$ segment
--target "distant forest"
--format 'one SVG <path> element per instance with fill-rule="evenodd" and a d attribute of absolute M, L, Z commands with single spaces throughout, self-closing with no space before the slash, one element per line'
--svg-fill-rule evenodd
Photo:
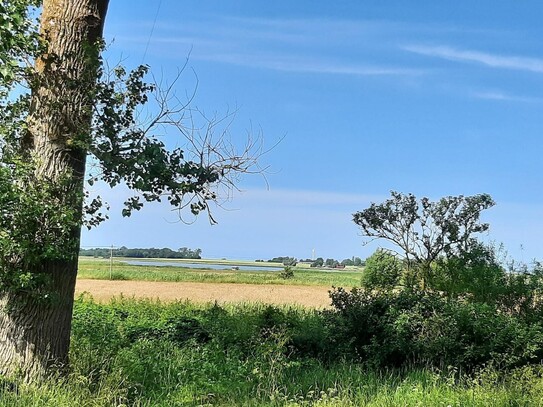
<path fill-rule="evenodd" d="M 340 266 L 364 266 L 365 262 L 358 257 L 354 257 L 351 259 L 345 259 L 340 262 L 340 261 L 330 258 L 325 260 L 320 257 L 316 259 L 301 259 L 299 260 L 293 257 L 285 256 L 280 256 L 267 260 L 267 262 L 283 263 L 285 265 L 295 266 L 298 262 L 311 263 L 311 267 L 321 267 L 325 266 L 327 267 L 334 268 Z M 264 262 L 264 260 L 256 260 L 256 262 Z"/>
<path fill-rule="evenodd" d="M 193 250 L 185 247 L 180 248 L 176 251 L 169 248 L 133 248 L 131 249 L 124 246 L 115 249 L 105 248 L 80 249 L 80 256 L 100 257 L 109 258 L 111 254 L 115 257 L 151 258 L 166 258 L 189 259 L 201 259 L 202 249 L 197 249 Z"/>

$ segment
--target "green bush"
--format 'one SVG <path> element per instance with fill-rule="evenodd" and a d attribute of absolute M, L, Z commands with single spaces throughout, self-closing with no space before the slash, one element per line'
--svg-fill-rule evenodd
<path fill-rule="evenodd" d="M 503 313 L 491 305 L 448 299 L 438 294 L 405 291 L 397 293 L 385 292 L 372 292 L 354 289 L 350 292 L 337 288 L 331 295 L 334 310 L 327 314 L 330 326 L 335 327 L 332 334 L 336 343 L 343 348 L 341 353 L 353 355 L 357 360 L 379 368 L 415 365 L 443 369 L 450 365 L 465 371 L 472 371 L 490 363 L 505 369 L 540 361 L 543 357 L 543 328 L 541 323 L 531 323 L 516 316 Z"/>
<path fill-rule="evenodd" d="M 473 303 L 482 303 L 487 304 L 503 313 L 516 316 L 527 321 L 537 322 L 543 319 L 543 304 L 541 300 L 543 292 L 543 268 L 541 263 L 535 262 L 531 268 L 523 264 L 510 263 L 507 270 L 497 258 L 496 249 L 492 247 L 477 244 L 472 246 L 471 250 L 460 255 L 440 259 L 435 263 L 433 277 L 428 283 L 432 290 L 441 292 L 450 298 L 457 299 Z"/>
<path fill-rule="evenodd" d="M 371 290 L 375 289 L 380 290 L 391 290 L 398 285 L 402 270 L 402 262 L 393 254 L 383 249 L 377 249 L 370 257 L 366 259 L 365 267 L 361 281 L 361 285 L 365 288 Z"/>
<path fill-rule="evenodd" d="M 436 290 L 446 292 L 448 296 L 455 298 L 462 297 L 470 301 L 494 304 L 506 290 L 506 272 L 498 260 L 494 248 L 477 243 L 472 245 L 470 250 L 461 254 L 438 259 L 434 266 L 433 278 L 429 282 L 429 286 Z"/>
<path fill-rule="evenodd" d="M 109 279 L 112 280 L 124 281 L 129 280 L 129 278 L 125 273 L 117 271 L 114 272 L 113 272 L 109 275 Z"/>

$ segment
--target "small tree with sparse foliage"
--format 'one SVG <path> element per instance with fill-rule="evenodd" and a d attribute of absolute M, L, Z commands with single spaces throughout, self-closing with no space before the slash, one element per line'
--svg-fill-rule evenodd
<path fill-rule="evenodd" d="M 353 220 L 361 229 L 364 235 L 373 239 L 385 239 L 396 245 L 405 257 L 408 270 L 420 284 L 424 291 L 426 284 L 432 273 L 432 264 L 441 256 L 457 256 L 469 251 L 476 241 L 472 235 L 488 230 L 489 224 L 480 222 L 480 215 L 482 211 L 493 206 L 494 202 L 489 194 L 482 194 L 466 197 L 462 195 L 445 197 L 433 202 L 424 197 L 419 200 L 412 194 L 406 195 L 392 191 L 391 198 L 380 204 L 371 203 L 370 207 L 353 215 Z"/>
<path fill-rule="evenodd" d="M 294 277 L 294 271 L 292 266 L 285 266 L 283 270 L 279 274 L 282 279 L 290 279 Z"/>

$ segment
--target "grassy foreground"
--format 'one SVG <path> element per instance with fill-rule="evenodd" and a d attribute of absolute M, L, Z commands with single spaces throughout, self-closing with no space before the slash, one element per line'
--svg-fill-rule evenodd
<path fill-rule="evenodd" d="M 294 278 L 286 280 L 281 278 L 278 271 L 236 271 L 230 269 L 231 263 L 225 262 L 225 270 L 199 269 L 183 268 L 180 261 L 180 267 L 154 266 L 137 266 L 125 264 L 121 261 L 114 259 L 111 270 L 109 260 L 86 258 L 82 257 L 79 261 L 79 268 L 78 277 L 88 279 L 138 280 L 145 281 L 194 282 L 231 283 L 264 284 L 280 284 L 338 286 L 351 287 L 360 285 L 361 272 L 348 270 L 334 271 L 323 271 L 306 268 L 295 268 Z M 144 259 L 154 261 L 154 259 Z"/>
<path fill-rule="evenodd" d="M 490 369 L 484 369 L 469 377 L 463 376 L 454 370 L 440 371 L 425 369 L 376 370 L 341 359 L 323 360 L 319 356 L 320 341 L 327 336 L 321 317 L 316 311 L 297 308 L 281 308 L 261 305 L 199 306 L 184 302 L 165 304 L 147 300 L 119 299 L 107 304 L 98 304 L 87 298 L 79 298 L 75 307 L 71 353 L 72 366 L 68 377 L 59 381 L 53 380 L 38 387 L 0 385 L 0 406 L 286 406 L 543 406 L 543 370 L 537 366 L 519 368 L 506 374 Z"/>

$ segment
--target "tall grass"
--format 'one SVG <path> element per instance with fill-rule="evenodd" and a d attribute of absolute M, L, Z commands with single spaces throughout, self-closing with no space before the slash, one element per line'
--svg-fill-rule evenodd
<path fill-rule="evenodd" d="M 316 311 L 292 307 L 274 307 L 261 304 L 216 305 L 198 306 L 185 302 L 163 304 L 156 301 L 119 298 L 107 304 L 99 304 L 84 296 L 75 302 L 70 371 L 66 378 L 49 381 L 39 386 L 29 387 L 6 381 L 0 383 L 0 406 L 256 406 L 543 406 L 543 369 L 538 366 L 526 366 L 506 373 L 486 368 L 468 377 L 460 374 L 453 368 L 443 371 L 428 368 L 372 369 L 344 358 L 322 358 L 329 346 L 330 328 L 323 324 L 322 315 Z"/>

